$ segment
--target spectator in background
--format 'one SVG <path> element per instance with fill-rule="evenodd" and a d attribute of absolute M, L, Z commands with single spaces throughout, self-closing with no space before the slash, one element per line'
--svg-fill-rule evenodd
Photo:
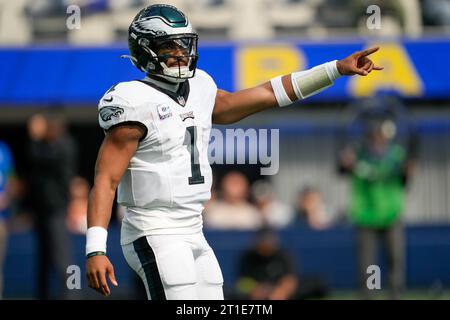
<path fill-rule="evenodd" d="M 260 230 L 257 236 L 255 245 L 243 253 L 240 259 L 238 273 L 238 279 L 236 287 L 238 297 L 243 299 L 262 300 L 288 300 L 297 298 L 298 283 L 298 279 L 294 265 L 293 259 L 279 247 L 279 241 L 277 236 L 272 230 L 264 228 Z"/>
<path fill-rule="evenodd" d="M 387 119 L 375 119 L 369 123 L 366 137 L 361 145 L 356 147 L 346 147 L 342 152 L 340 158 L 340 167 L 341 171 L 349 174 L 351 178 L 351 196 L 350 219 L 357 227 L 357 248 L 359 281 L 362 298 L 366 299 L 372 296 L 366 285 L 367 275 L 367 267 L 376 263 L 376 245 L 381 240 L 387 252 L 389 287 L 390 298 L 398 299 L 404 284 L 405 264 L 405 249 L 403 229 L 401 221 L 401 215 L 404 209 L 405 199 L 405 184 L 412 171 L 412 163 L 404 147 L 394 142 L 395 129 L 393 122 Z"/>
<path fill-rule="evenodd" d="M 249 190 L 249 184 L 247 179 L 241 172 L 233 171 L 224 175 L 221 185 L 221 198 L 215 201 L 211 201 L 207 206 L 207 211 L 205 211 L 205 226 L 209 228 L 219 229 L 250 230 L 256 230 L 262 226 L 263 222 L 261 215 L 255 207 L 248 202 Z"/>
<path fill-rule="evenodd" d="M 287 206 L 276 199 L 276 196 L 272 186 L 270 183 L 262 180 L 258 180 L 253 184 L 251 189 L 253 198 L 257 207 L 262 215 L 263 220 L 265 225 L 274 228 L 282 228 L 288 225 L 291 221 L 293 217 L 293 213 L 291 207 Z"/>
<path fill-rule="evenodd" d="M 87 230 L 87 210 L 89 193 L 90 189 L 89 182 L 84 178 L 76 176 L 72 179 L 70 183 L 70 201 L 69 201 L 67 218 L 66 222 L 68 230 L 72 233 L 77 234 L 85 234 Z"/>
<path fill-rule="evenodd" d="M 38 254 L 38 286 L 37 299 L 50 299 L 50 285 L 49 281 L 52 269 L 56 272 L 58 286 L 62 294 L 59 299 L 67 298 L 68 291 L 65 285 L 67 267 L 70 263 L 70 244 L 66 226 L 66 217 L 69 198 L 69 185 L 74 174 L 75 154 L 75 147 L 73 141 L 66 131 L 63 119 L 57 115 L 44 116 L 38 113 L 29 120 L 28 127 L 30 142 L 28 151 L 30 174 L 28 181 L 35 226 L 37 232 Z"/>
<path fill-rule="evenodd" d="M 296 214 L 293 223 L 295 225 L 305 225 L 315 230 L 320 230 L 325 229 L 332 225 L 335 219 L 335 215 L 331 211 L 326 205 L 323 200 L 322 194 L 320 192 L 317 188 L 311 186 L 307 186 L 300 191 L 295 205 L 296 209 Z"/>
<path fill-rule="evenodd" d="M 243 252 L 240 258 L 238 268 L 238 278 L 235 289 L 235 296 L 231 297 L 237 299 L 268 300 L 294 300 L 301 299 L 322 298 L 326 296 L 328 292 L 328 287 L 322 278 L 315 276 L 299 276 L 293 257 L 280 246 L 278 236 L 274 230 L 265 226 L 257 232 L 254 245 L 250 248 Z"/>
<path fill-rule="evenodd" d="M 10 205 L 11 199 L 11 180 L 13 173 L 14 169 L 12 155 L 8 146 L 4 142 L 0 141 L 0 299 L 2 299 L 3 287 L 3 272 L 4 258 L 6 254 L 8 232 L 7 229 L 6 220 L 9 214 L 8 209 Z"/>

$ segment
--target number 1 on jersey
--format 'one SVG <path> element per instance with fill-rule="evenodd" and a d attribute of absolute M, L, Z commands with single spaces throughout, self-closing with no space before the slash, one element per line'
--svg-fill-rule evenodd
<path fill-rule="evenodd" d="M 191 166 L 191 177 L 189 177 L 188 181 L 190 185 L 196 184 L 200 184 L 204 183 L 204 176 L 201 175 L 199 160 L 199 153 L 198 149 L 196 145 L 197 135 L 197 128 L 194 126 L 190 126 L 186 128 L 184 143 L 187 147 L 190 154 Z"/>

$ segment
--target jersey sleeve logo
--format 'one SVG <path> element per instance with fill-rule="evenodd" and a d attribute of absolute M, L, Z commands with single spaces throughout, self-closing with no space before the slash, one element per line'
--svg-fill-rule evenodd
<path fill-rule="evenodd" d="M 124 113 L 124 109 L 120 107 L 114 106 L 107 106 L 102 108 L 101 108 L 99 112 L 102 119 L 104 122 L 111 120 L 112 117 L 118 117 L 122 114 Z"/>

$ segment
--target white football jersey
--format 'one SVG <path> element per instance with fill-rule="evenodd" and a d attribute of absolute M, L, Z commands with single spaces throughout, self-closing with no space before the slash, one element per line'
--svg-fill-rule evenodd
<path fill-rule="evenodd" d="M 204 71 L 197 69 L 194 77 L 180 85 L 178 92 L 174 93 L 157 87 L 152 83 L 140 80 L 119 83 L 106 92 L 99 104 L 99 122 L 101 127 L 106 130 L 121 123 L 134 122 L 144 125 L 147 131 L 140 143 L 125 172 L 118 187 L 118 203 L 127 208 L 122 223 L 121 244 L 127 244 L 145 235 L 170 234 L 192 234 L 202 230 L 202 212 L 206 201 L 210 199 L 210 192 L 212 180 L 211 168 L 208 161 L 208 146 L 212 121 L 211 119 L 217 91 L 217 86 L 211 77 Z"/>

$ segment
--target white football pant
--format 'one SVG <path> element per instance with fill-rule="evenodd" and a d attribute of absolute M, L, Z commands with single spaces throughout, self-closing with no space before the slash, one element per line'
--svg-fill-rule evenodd
<path fill-rule="evenodd" d="M 188 235 L 153 235 L 142 237 L 132 243 L 121 246 L 126 260 L 130 266 L 143 280 L 149 300 L 223 300 L 223 277 L 217 260 L 213 251 L 204 237 L 203 233 Z"/>

